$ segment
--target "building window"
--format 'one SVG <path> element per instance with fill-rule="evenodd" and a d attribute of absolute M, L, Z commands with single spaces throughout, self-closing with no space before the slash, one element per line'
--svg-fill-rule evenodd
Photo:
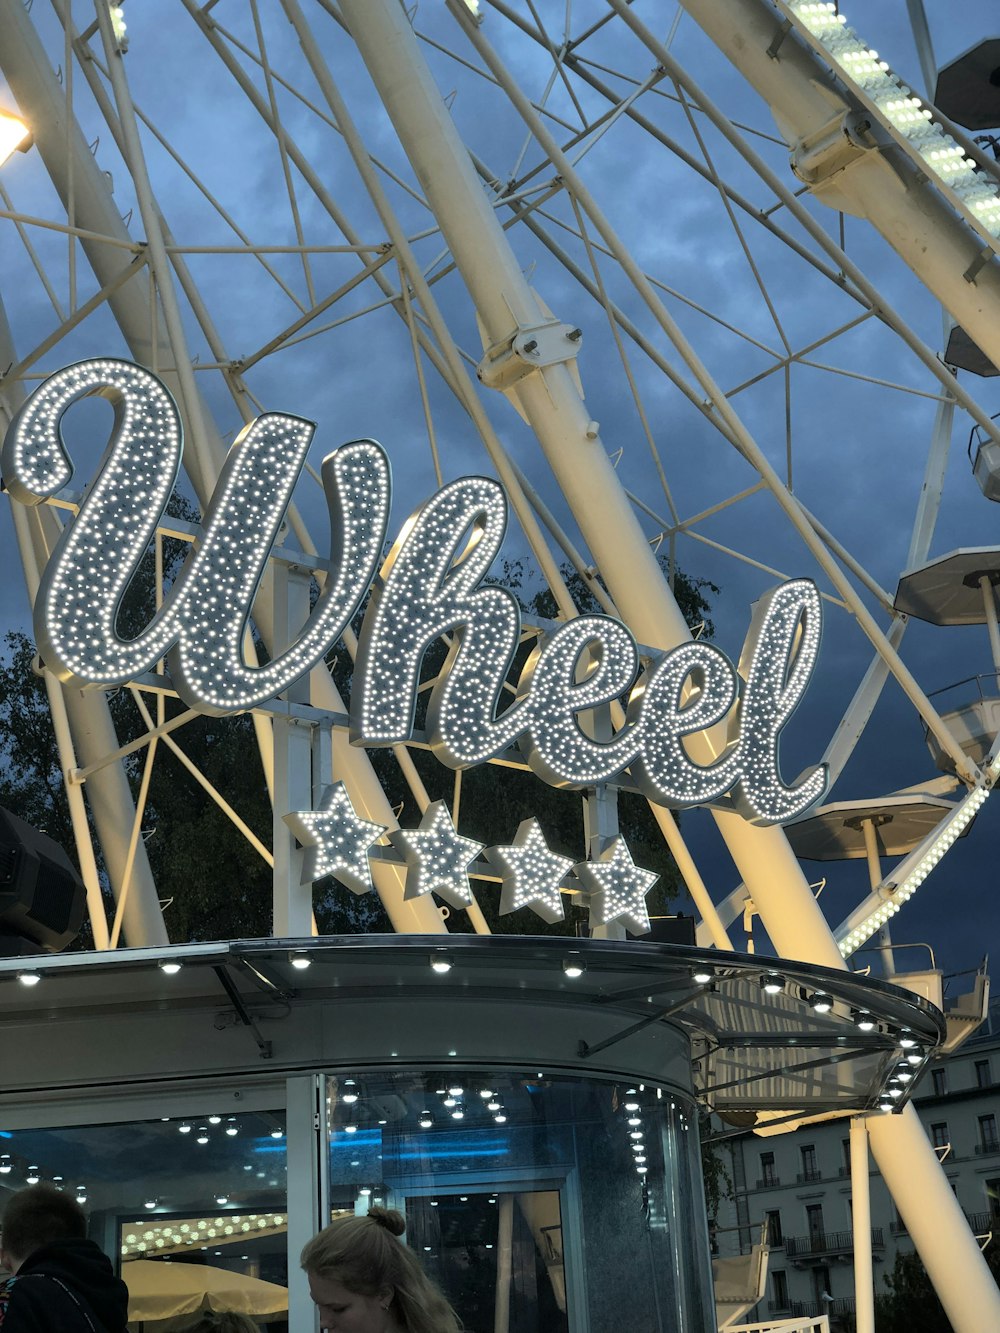
<path fill-rule="evenodd" d="M 810 1248 L 814 1252 L 824 1249 L 826 1243 L 822 1204 L 807 1205 L 806 1212 Z"/>
<path fill-rule="evenodd" d="M 783 1237 L 781 1224 L 780 1211 L 776 1210 L 767 1211 L 765 1215 L 767 1227 L 767 1243 L 773 1247 L 779 1247 L 783 1245 Z"/>
<path fill-rule="evenodd" d="M 801 1160 L 802 1168 L 800 1180 L 805 1181 L 813 1181 L 818 1180 L 822 1177 L 817 1164 L 815 1147 L 811 1145 L 801 1147 Z"/>
<path fill-rule="evenodd" d="M 980 1088 L 985 1088 L 990 1087 L 992 1083 L 989 1059 L 984 1059 L 975 1061 L 976 1086 Z"/>
<path fill-rule="evenodd" d="M 1000 1179 L 988 1179 L 985 1183 L 985 1187 L 987 1198 L 990 1217 L 995 1221 L 1000 1221 Z"/>
<path fill-rule="evenodd" d="M 787 1276 L 785 1272 L 780 1270 L 771 1272 L 774 1310 L 786 1310 L 790 1308 L 788 1292 Z"/>
<path fill-rule="evenodd" d="M 840 1176 L 850 1176 L 851 1172 L 851 1163 L 850 1140 L 848 1137 L 841 1140 L 842 1148 L 842 1164 L 840 1171 Z"/>
<path fill-rule="evenodd" d="M 944 1095 L 947 1091 L 947 1074 L 945 1069 L 934 1069 L 932 1072 L 932 1086 L 934 1095 Z"/>
<path fill-rule="evenodd" d="M 997 1152 L 1000 1147 L 1000 1141 L 998 1141 L 996 1116 L 991 1113 L 978 1117 L 980 1148 L 982 1152 L 987 1153 Z"/>
<path fill-rule="evenodd" d="M 774 1152 L 760 1153 L 761 1178 L 758 1183 L 759 1187 L 763 1187 L 777 1185 L 779 1182 L 775 1169 Z"/>
<path fill-rule="evenodd" d="M 932 1144 L 936 1148 L 942 1148 L 946 1147 L 950 1144 L 950 1140 L 947 1122 L 940 1122 L 938 1123 L 932 1123 L 930 1127 Z"/>

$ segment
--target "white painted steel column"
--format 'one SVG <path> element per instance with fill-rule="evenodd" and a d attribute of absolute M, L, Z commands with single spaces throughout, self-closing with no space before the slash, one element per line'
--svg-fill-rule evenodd
<path fill-rule="evenodd" d="M 495 1292 L 494 1333 L 510 1333 L 510 1303 L 512 1279 L 512 1242 L 514 1203 L 514 1194 L 503 1193 L 499 1201 L 496 1283 Z"/>
<path fill-rule="evenodd" d="M 866 1119 L 863 1115 L 851 1118 L 850 1133 L 851 1199 L 854 1261 L 856 1333 L 875 1333 L 874 1314 L 874 1295 L 871 1232 L 870 1186 Z"/>
<path fill-rule="evenodd" d="M 317 1315 L 299 1259 L 305 1244 L 330 1221 L 325 1089 L 323 1075 L 293 1076 L 286 1081 L 286 1118 L 287 1212 L 288 1316 L 289 1328 L 305 1332 L 317 1328 Z"/>
<path fill-rule="evenodd" d="M 881 1174 L 949 1319 L 957 1333 L 982 1333 L 988 1329 L 1000 1329 L 1000 1293 L 955 1195 L 947 1181 L 915 1110 L 908 1105 L 901 1115 L 870 1116 L 868 1120 L 869 1139 Z"/>
<path fill-rule="evenodd" d="M 1000 680 L 1000 625 L 998 619 L 996 596 L 994 584 L 988 575 L 983 575 L 978 579 L 983 599 L 984 609 L 984 615 L 988 629 L 993 664 Z"/>
<path fill-rule="evenodd" d="M 273 864 L 273 933 L 277 938 L 307 937 L 312 931 L 312 884 L 301 884 L 304 855 L 282 817 L 284 813 L 312 808 L 312 728 L 309 722 L 290 713 L 286 715 L 275 714 L 272 721 L 274 767 L 272 832 Z M 309 613 L 310 577 L 308 571 L 279 564 L 272 572 L 273 626 L 277 637 L 275 652 L 283 651 L 298 637 Z M 306 679 L 296 683 L 285 692 L 290 704 L 308 702 L 310 682 Z"/>
<path fill-rule="evenodd" d="M 490 205 L 425 62 L 404 11 L 394 0 L 341 0 L 341 11 L 367 65 L 493 344 L 510 338 L 518 324 L 539 324 L 543 315 Z M 556 364 L 531 373 L 517 383 L 518 398 L 626 623 L 644 644 L 667 650 L 691 636 L 616 476 L 566 364 Z M 844 961 L 782 830 L 756 828 L 735 813 L 719 813 L 715 818 L 779 955 L 844 968 Z M 1000 1326 L 1000 1294 L 963 1219 L 951 1244 L 962 1264 L 940 1265 L 932 1248 L 920 1254 L 960 1333 L 980 1333 L 984 1326 Z M 928 1213 L 954 1206 L 954 1197 L 911 1107 L 899 1116 L 884 1117 L 873 1143 L 884 1177 L 894 1179 L 918 1158 Z"/>
<path fill-rule="evenodd" d="M 1000 365 L 1000 264 L 994 256 L 968 281 L 964 275 L 975 267 L 986 243 L 952 211 L 934 188 L 923 183 L 917 168 L 900 149 L 870 149 L 834 177 L 835 196 L 828 202 L 868 219 L 992 361 Z M 850 107 L 832 84 L 828 66 L 792 32 L 787 33 L 774 56 L 768 52 L 779 33 L 783 19 L 765 0 L 681 0 L 685 9 L 770 106 L 778 127 L 791 147 Z M 822 186 L 812 192 L 826 203 Z"/>
<path fill-rule="evenodd" d="M 97 868 L 82 786 L 72 781 L 70 775 L 78 765 L 63 693 L 64 687 L 51 672 L 43 671 L 42 675 L 47 694 L 81 874 L 85 886 L 88 911 L 95 947 L 102 950 L 109 947 L 109 934 L 106 910 Z M 39 528 L 40 516 L 32 516 L 26 507 L 11 503 L 12 518 L 29 598 L 33 602 L 39 584 L 40 570 L 35 538 L 44 558 L 44 547 Z M 3 300 L 0 294 L 0 363 L 9 364 L 17 358 Z M 3 391 L 3 406 L 6 410 L 0 417 L 0 425 L 5 431 L 13 414 L 24 400 L 20 387 L 16 385 Z"/>
<path fill-rule="evenodd" d="M 50 671 L 42 671 L 64 782 L 64 786 L 82 878 L 85 886 L 88 911 L 95 948 L 103 951 L 109 947 L 109 933 L 107 915 L 95 857 L 82 786 L 72 780 L 72 772 L 78 765 L 62 685 Z M 33 599 L 38 587 L 39 573 L 31 529 L 31 517 L 24 507 L 12 503 L 12 517 L 30 599 Z M 126 902 L 126 916 L 131 898 L 130 894 Z"/>
<path fill-rule="evenodd" d="M 403 10 L 391 0 L 346 0 L 340 8 L 380 92 L 473 299 L 491 344 L 511 337 L 517 324 L 533 325 L 545 318 L 493 211 L 426 65 Z M 664 651 L 690 639 L 690 632 L 629 503 L 567 364 L 555 364 L 529 374 L 517 384 L 518 398 L 625 622 L 641 642 Z M 722 814 L 715 818 L 754 900 L 775 899 L 773 943 L 786 956 L 803 957 L 801 931 L 790 927 L 793 904 L 826 963 L 841 965 L 841 956 L 782 831 L 753 827 L 737 815 Z"/>
<path fill-rule="evenodd" d="M 135 812 L 128 780 L 119 761 L 92 775 L 86 786 L 95 823 L 104 851 L 114 902 L 126 895 L 122 929 L 130 945 L 165 945 L 168 940 L 143 843 L 137 845 L 127 882 L 124 872 L 127 855 L 129 823 Z M 45 671 L 44 680 L 63 773 L 66 794 L 96 949 L 109 948 L 108 922 L 87 817 L 83 788 L 68 777 L 87 750 L 90 735 L 115 736 L 106 754 L 119 746 L 104 695 L 72 689 Z M 33 602 L 48 554 L 60 534 L 55 514 L 41 506 L 33 511 L 11 501 L 12 517 L 29 598 Z M 0 298 L 0 361 L 8 365 L 17 359 L 4 305 Z M 3 389 L 6 408 L 13 412 L 21 403 L 20 385 Z"/>

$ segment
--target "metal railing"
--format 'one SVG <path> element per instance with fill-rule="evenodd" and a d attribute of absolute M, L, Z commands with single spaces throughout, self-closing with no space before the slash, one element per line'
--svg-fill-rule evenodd
<path fill-rule="evenodd" d="M 826 1254 L 845 1253 L 854 1252 L 854 1237 L 852 1231 L 838 1231 L 800 1237 L 786 1237 L 785 1250 L 788 1257 L 813 1257 Z M 882 1228 L 871 1228 L 871 1243 L 873 1248 L 884 1248 L 884 1238 Z"/>
<path fill-rule="evenodd" d="M 971 1230 L 977 1235 L 1000 1231 L 1000 1215 L 987 1211 L 965 1214 Z"/>
<path fill-rule="evenodd" d="M 803 1316 L 783 1317 L 773 1320 L 750 1324 L 731 1325 L 727 1327 L 726 1333 L 830 1333 L 829 1319 L 826 1315 L 818 1316 Z"/>

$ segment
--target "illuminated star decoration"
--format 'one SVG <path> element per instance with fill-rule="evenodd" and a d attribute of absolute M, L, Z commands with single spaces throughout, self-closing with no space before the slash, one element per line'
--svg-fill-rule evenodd
<path fill-rule="evenodd" d="M 389 836 L 393 846 L 402 853 L 406 866 L 404 899 L 411 900 L 433 891 L 458 910 L 467 907 L 474 902 L 468 875 L 470 865 L 484 848 L 484 844 L 459 835 L 455 829 L 448 809 L 443 801 L 435 801 L 428 806 L 416 830 L 394 830 Z"/>
<path fill-rule="evenodd" d="M 549 849 L 536 819 L 530 818 L 521 822 L 511 845 L 490 848 L 487 855 L 491 862 L 503 868 L 500 914 L 506 914 L 523 907 L 529 907 L 549 924 L 565 919 L 560 887 L 574 865 L 572 858 L 560 856 Z"/>
<path fill-rule="evenodd" d="M 575 866 L 575 874 L 585 888 L 590 891 L 590 926 L 606 925 L 623 917 L 633 933 L 649 932 L 650 922 L 645 902 L 646 896 L 659 878 L 657 874 L 636 866 L 626 845 L 621 838 L 617 838 L 601 855 L 598 860 L 580 863 Z"/>
<path fill-rule="evenodd" d="M 325 788 L 317 810 L 292 812 L 284 816 L 284 821 L 306 849 L 302 883 L 310 883 L 331 874 L 358 896 L 372 891 L 373 886 L 367 851 L 386 831 L 386 826 L 362 819 L 356 814 L 344 784 L 337 782 Z"/>

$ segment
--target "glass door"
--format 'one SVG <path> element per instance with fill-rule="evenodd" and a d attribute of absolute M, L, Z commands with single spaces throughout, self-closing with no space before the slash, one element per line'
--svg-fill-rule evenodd
<path fill-rule="evenodd" d="M 569 1333 L 560 1189 L 511 1186 L 489 1189 L 464 1184 L 461 1193 L 440 1192 L 407 1195 L 398 1201 L 406 1215 L 410 1242 L 421 1254 L 426 1269 L 449 1294 L 469 1333 Z"/>

